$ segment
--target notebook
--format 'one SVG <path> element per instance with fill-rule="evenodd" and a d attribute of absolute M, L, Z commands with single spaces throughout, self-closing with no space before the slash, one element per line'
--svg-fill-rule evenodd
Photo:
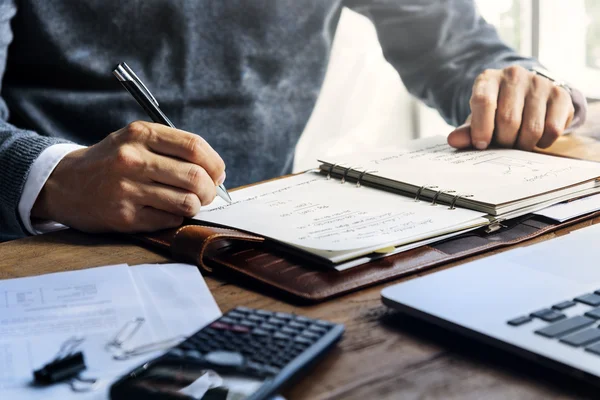
<path fill-rule="evenodd" d="M 321 169 L 256 185 L 236 191 L 230 205 L 219 199 L 203 209 L 194 219 L 259 235 L 290 252 L 308 258 L 318 264 L 343 270 L 486 226 L 493 227 L 505 219 L 523 215 L 574 197 L 600 192 L 596 179 L 600 174 L 600 164 L 511 150 L 457 151 L 447 145 L 444 136 L 412 141 L 404 148 L 396 152 L 357 155 L 331 160 L 321 160 Z"/>

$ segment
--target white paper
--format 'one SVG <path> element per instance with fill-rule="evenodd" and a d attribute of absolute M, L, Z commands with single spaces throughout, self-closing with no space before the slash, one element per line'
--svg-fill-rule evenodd
<path fill-rule="evenodd" d="M 459 193 L 472 195 L 471 200 L 494 205 L 511 202 L 597 178 L 600 174 L 600 164 L 586 161 L 568 159 L 512 149 L 497 149 L 462 151 L 451 148 L 442 135 L 408 142 L 403 150 L 392 152 L 382 152 L 342 156 L 338 157 L 334 160 L 320 160 L 332 164 L 351 165 L 358 170 L 376 171 L 373 175 L 412 185 L 417 188 L 426 185 L 436 186 L 442 190 L 453 190 Z"/>
<path fill-rule="evenodd" d="M 228 204 L 218 198 L 210 205 L 202 209 L 195 219 L 211 222 L 263 235 L 279 241 L 309 249 L 336 251 L 344 250 L 371 249 L 403 244 L 479 224 L 487 223 L 482 213 L 463 209 L 448 210 L 448 206 L 432 206 L 426 202 L 416 202 L 410 198 L 367 187 L 358 188 L 351 184 L 342 184 L 335 180 L 328 180 L 320 174 L 306 173 L 250 187 L 235 192 L 234 203 Z"/>
<path fill-rule="evenodd" d="M 22 303 L 31 304 L 34 300 L 35 287 L 43 287 L 47 290 L 54 288 L 54 293 L 62 293 L 61 300 L 67 303 L 92 304 L 88 296 L 76 296 L 74 289 L 66 290 L 67 284 L 75 287 L 92 282 L 98 288 L 95 299 L 97 308 L 106 309 L 112 305 L 117 323 L 94 330 L 90 329 L 80 333 L 86 338 L 79 348 L 83 352 L 88 369 L 81 376 L 101 379 L 100 389 L 89 393 L 75 393 L 64 383 L 42 388 L 29 387 L 32 377 L 32 370 L 50 361 L 56 354 L 60 346 L 73 332 L 59 335 L 20 339 L 0 340 L 0 376 L 5 384 L 4 391 L 0 387 L 0 398 L 20 399 L 108 399 L 108 388 L 116 378 L 144 362 L 159 355 L 161 351 L 150 353 L 124 361 L 113 360 L 112 354 L 105 350 L 105 345 L 126 323 L 135 317 L 143 317 L 146 321 L 140 330 L 123 347 L 131 348 L 180 335 L 189 335 L 221 315 L 220 311 L 196 266 L 180 264 L 99 267 L 85 270 L 46 275 L 30 278 L 0 281 L 0 297 L 7 299 L 2 290 L 27 292 L 19 297 Z M 0 302 L 1 320 L 5 319 L 5 302 Z"/>
<path fill-rule="evenodd" d="M 559 222 L 561 222 L 589 213 L 600 210 L 600 194 L 590 196 L 568 202 L 557 204 L 539 211 L 535 212 L 535 214 L 549 218 Z"/>

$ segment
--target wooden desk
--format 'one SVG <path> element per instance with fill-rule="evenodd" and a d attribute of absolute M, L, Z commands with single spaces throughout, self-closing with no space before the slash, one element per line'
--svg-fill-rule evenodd
<path fill-rule="evenodd" d="M 410 399 L 416 398 L 505 399 L 538 399 L 597 398 L 597 390 L 580 382 L 486 346 L 478 344 L 433 326 L 399 314 L 384 307 L 380 300 L 380 290 L 391 283 L 370 288 L 314 306 L 297 307 L 260 294 L 207 276 L 207 282 L 221 309 L 225 311 L 237 305 L 300 313 L 308 316 L 344 323 L 347 329 L 344 339 L 315 369 L 284 394 L 290 399 Z M 18 277 L 120 263 L 132 264 L 166 262 L 167 258 L 127 242 L 108 237 L 88 235 L 72 231 L 64 231 L 0 244 L 0 279 Z M 585 138 L 572 137 L 562 139 L 552 150 L 574 153 L 577 147 L 589 157 L 597 156 L 600 161 L 600 145 Z M 558 232 L 538 238 L 535 242 L 549 239 L 562 233 Z M 596 154 L 589 154 L 592 148 L 598 149 Z"/>

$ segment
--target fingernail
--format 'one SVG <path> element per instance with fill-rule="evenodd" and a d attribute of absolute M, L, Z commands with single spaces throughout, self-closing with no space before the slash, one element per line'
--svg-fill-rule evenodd
<path fill-rule="evenodd" d="M 474 147 L 479 150 L 485 150 L 487 147 L 487 143 L 484 141 L 476 141 L 478 142 L 474 142 Z"/>
<path fill-rule="evenodd" d="M 217 185 L 222 185 L 226 178 L 226 172 L 224 171 L 220 178 L 216 181 Z"/>

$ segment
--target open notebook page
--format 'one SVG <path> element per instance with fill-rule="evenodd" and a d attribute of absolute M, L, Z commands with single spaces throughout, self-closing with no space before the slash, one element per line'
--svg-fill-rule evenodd
<path fill-rule="evenodd" d="M 469 202 L 478 202 L 496 206 L 517 201 L 544 193 L 587 182 L 576 190 L 594 187 L 596 178 L 600 176 L 600 163 L 569 159 L 510 149 L 491 149 L 484 151 L 459 151 L 450 147 L 442 135 L 408 142 L 403 149 L 392 152 L 380 152 L 339 156 L 335 160 L 323 159 L 319 160 L 329 165 L 336 164 L 350 166 L 359 171 L 365 170 L 372 171 L 369 175 L 411 185 L 403 189 L 414 191 L 421 186 L 437 186 L 437 190 L 452 190 L 457 194 L 473 196 L 462 199 Z M 442 196 L 441 200 L 452 198 L 453 194 Z M 426 194 L 431 195 L 436 191 L 428 190 Z"/>
<path fill-rule="evenodd" d="M 383 247 L 396 246 L 488 223 L 481 213 L 468 210 L 450 210 L 444 206 L 432 206 L 425 202 L 416 202 L 410 198 L 366 187 L 357 188 L 354 184 L 342 184 L 337 180 L 328 180 L 322 175 L 315 173 L 306 173 L 246 188 L 233 192 L 233 204 L 227 204 L 218 198 L 210 205 L 203 208 L 195 219 L 235 228 L 261 235 L 296 247 L 322 257 L 325 251 L 333 251 L 339 261 L 339 251 L 347 251 L 351 258 Z"/>

